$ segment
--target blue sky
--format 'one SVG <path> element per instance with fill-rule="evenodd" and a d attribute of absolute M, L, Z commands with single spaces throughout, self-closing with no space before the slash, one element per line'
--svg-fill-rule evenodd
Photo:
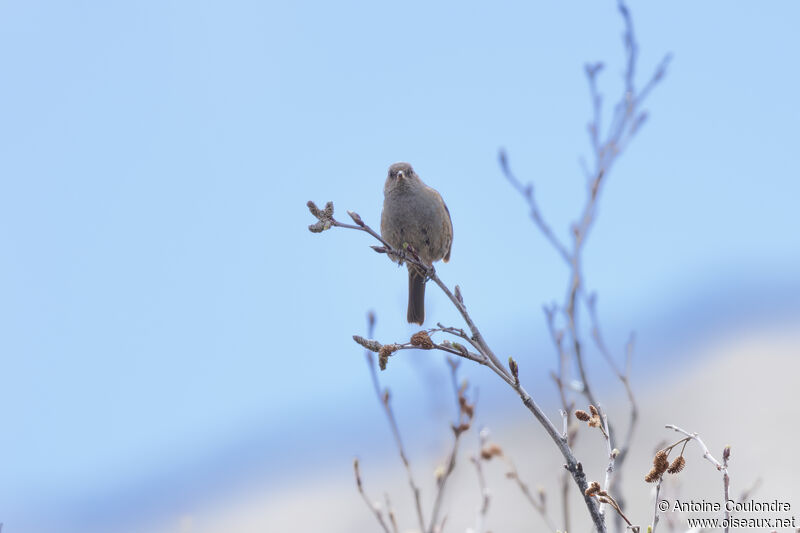
<path fill-rule="evenodd" d="M 542 3 L 177 2 L 86 2 L 0 1 L 0 405 L 0 519 L 10 531 L 111 530 L 135 515 L 158 515 L 250 470 L 274 476 L 269 447 L 299 447 L 310 423 L 355 431 L 329 454 L 330 461 L 346 461 L 370 436 L 350 413 L 370 397 L 363 362 L 349 335 L 363 331 L 365 310 L 376 309 L 382 339 L 402 338 L 412 331 L 405 323 L 405 274 L 368 250 L 366 237 L 349 231 L 310 235 L 305 201 L 334 201 L 339 215 L 352 208 L 377 227 L 386 167 L 396 160 L 410 160 L 425 181 L 443 193 L 455 225 L 453 260 L 439 270 L 446 282 L 460 284 L 477 321 L 502 352 L 547 346 L 540 305 L 561 297 L 566 282 L 562 264 L 528 222 L 523 203 L 502 180 L 495 154 L 504 145 L 520 178 L 534 180 L 543 211 L 562 235 L 583 201 L 583 180 L 576 160 L 587 153 L 585 126 L 590 110 L 583 70 L 585 61 L 606 61 L 600 87 L 611 98 L 620 89 L 621 23 L 612 2 Z M 667 51 L 675 55 L 667 77 L 649 101 L 651 120 L 613 171 L 586 254 L 586 269 L 613 339 L 620 343 L 629 328 L 685 332 L 681 309 L 747 308 L 766 293 L 779 300 L 795 294 L 800 249 L 796 153 L 800 118 L 796 3 L 638 2 L 631 4 L 641 45 L 640 81 Z M 409 391 L 425 390 L 413 363 L 401 361 L 387 379 Z M 429 291 L 428 315 L 452 324 L 458 319 L 435 291 Z M 524 372 L 526 360 L 551 362 L 552 354 L 532 350 L 519 356 Z"/>

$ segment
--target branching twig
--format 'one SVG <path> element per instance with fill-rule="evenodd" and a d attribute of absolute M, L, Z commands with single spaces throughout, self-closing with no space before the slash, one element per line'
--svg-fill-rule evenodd
<path fill-rule="evenodd" d="M 598 349 L 605 359 L 612 370 L 624 387 L 628 398 L 629 408 L 629 420 L 624 440 L 619 444 L 615 442 L 618 453 L 616 457 L 616 467 L 614 473 L 607 481 L 606 490 L 612 490 L 614 483 L 622 477 L 621 472 L 631 446 L 635 429 L 637 425 L 639 415 L 637 402 L 630 384 L 631 365 L 635 335 L 632 333 L 625 347 L 625 363 L 624 370 L 619 368 L 607 347 L 601 332 L 596 309 L 596 296 L 594 293 L 586 300 L 592 325 L 592 336 Z M 621 495 L 617 500 L 621 507 L 625 508 L 624 500 Z"/>
<path fill-rule="evenodd" d="M 640 529 L 639 526 L 633 525 L 623 511 L 614 497 L 600 486 L 598 482 L 594 481 L 590 485 L 586 492 L 586 495 L 595 498 L 603 504 L 608 504 L 615 510 L 617 514 L 627 525 L 629 530 L 633 533 L 639 533 Z"/>
<path fill-rule="evenodd" d="M 437 490 L 435 498 L 428 531 L 437 533 L 443 529 L 444 519 L 441 524 L 437 524 L 443 498 L 445 491 L 446 484 L 456 465 L 456 457 L 462 433 L 469 429 L 474 413 L 474 404 L 469 404 L 465 395 L 467 384 L 459 386 L 457 376 L 459 360 L 448 359 L 451 371 L 451 378 L 458 405 L 456 422 L 452 426 L 454 436 L 452 448 L 449 453 L 447 463 L 443 471 L 437 473 Z"/>
<path fill-rule="evenodd" d="M 559 310 L 566 318 L 566 331 L 558 334 L 559 356 L 559 373 L 556 380 L 562 397 L 562 406 L 567 413 L 571 412 L 564 385 L 569 382 L 567 353 L 561 343 L 561 336 L 568 335 L 571 356 L 575 360 L 581 381 L 581 390 L 592 405 L 599 405 L 590 386 L 584 362 L 583 345 L 578 328 L 578 306 L 585 291 L 581 266 L 584 245 L 595 220 L 598 200 L 609 172 L 614 162 L 648 116 L 640 107 L 654 85 L 663 77 L 668 59 L 664 59 L 646 85 L 637 93 L 634 83 L 638 49 L 629 12 L 623 1 L 619 0 L 618 6 L 625 24 L 624 40 L 626 52 L 625 91 L 614 109 L 610 125 L 605 135 L 601 133 L 602 100 L 597 87 L 597 76 L 603 65 L 591 65 L 586 69 L 593 109 L 593 117 L 589 130 L 595 167 L 588 172 L 587 197 L 584 207 L 571 229 L 571 246 L 564 244 L 544 220 L 535 199 L 532 185 L 523 185 L 512 172 L 505 152 L 500 152 L 500 165 L 507 179 L 527 201 L 533 221 L 571 270 L 564 303 Z M 444 351 L 489 367 L 518 394 L 523 403 L 539 422 L 559 449 L 566 462 L 565 467 L 581 491 L 595 527 L 600 532 L 606 532 L 605 522 L 595 498 L 586 495 L 587 483 L 583 468 L 572 452 L 569 430 L 560 432 L 520 383 L 517 363 L 510 357 L 508 367 L 495 355 L 467 311 L 458 285 L 454 294 L 438 276 L 435 268 L 424 264 L 411 246 L 402 250 L 393 248 L 355 213 L 348 212 L 355 225 L 339 222 L 333 216 L 333 204 L 329 202 L 322 211 L 310 201 L 307 206 L 318 221 L 308 228 L 314 233 L 336 227 L 352 229 L 368 233 L 382 244 L 373 248 L 376 252 L 391 255 L 396 261 L 413 263 L 445 293 L 462 316 L 469 332 L 440 326 L 438 330 L 429 330 L 426 335 L 439 331 L 454 335 L 466 341 L 476 352 L 454 343 L 434 343 L 428 338 L 429 348 Z M 425 530 L 419 498 L 419 491 L 414 482 L 388 401 L 388 393 L 381 396 L 376 375 L 372 374 L 377 392 L 381 397 L 414 492 L 421 528 Z M 413 343 L 386 345 L 358 338 L 365 347 L 376 346 L 381 355 L 382 367 L 391 354 L 399 350 L 419 346 Z M 613 427 L 607 421 L 606 414 L 600 411 L 603 421 L 602 429 L 612 450 L 615 442 Z M 632 403 L 632 427 L 636 417 L 635 403 L 627 381 L 628 373 L 616 372 L 622 377 Z M 608 470 L 606 485 L 611 485 L 614 468 L 612 463 Z M 437 502 L 431 522 L 431 530 L 436 526 Z"/>
<path fill-rule="evenodd" d="M 722 472 L 727 473 L 726 467 L 714 458 L 703 441 L 697 433 L 690 433 L 674 425 L 669 424 L 665 426 L 667 429 L 671 429 L 686 436 L 690 440 L 695 440 L 701 448 L 703 452 L 703 458 L 707 460 L 714 465 L 717 470 Z"/>
<path fill-rule="evenodd" d="M 673 425 L 666 425 L 666 429 L 671 429 L 685 436 L 675 443 L 659 451 L 656 455 L 653 462 L 653 468 L 644 479 L 649 482 L 657 480 L 659 488 L 665 471 L 674 474 L 680 472 L 684 467 L 685 461 L 683 453 L 688 442 L 695 441 L 701 448 L 703 452 L 703 458 L 709 461 L 718 471 L 722 472 L 724 496 L 724 501 L 729 501 L 729 477 L 727 468 L 730 455 L 730 447 L 726 446 L 723 452 L 723 462 L 721 463 L 712 455 L 706 445 L 697 433 L 691 433 Z M 682 444 L 681 455 L 670 464 L 667 458 L 672 449 Z M 726 504 L 725 511 L 726 525 L 730 521 L 730 510 Z M 654 518 L 653 531 L 658 521 L 658 506 L 656 506 Z M 725 530 L 729 531 L 727 525 Z M 658 495 L 657 491 L 656 500 Z"/>
<path fill-rule="evenodd" d="M 588 485 L 582 465 L 576 458 L 567 441 L 549 418 L 520 383 L 516 361 L 510 360 L 510 371 L 502 364 L 488 345 L 467 311 L 462 298 L 456 296 L 438 276 L 434 267 L 428 267 L 415 258 L 412 249 L 410 255 L 393 248 L 380 238 L 378 234 L 362 221 L 358 213 L 348 212 L 357 225 L 342 224 L 333 218 L 333 205 L 330 201 L 322 211 L 312 202 L 308 202 L 309 211 L 319 220 L 308 228 L 313 232 L 320 232 L 333 227 L 339 227 L 364 231 L 377 239 L 385 245 L 375 250 L 379 253 L 401 257 L 423 268 L 429 278 L 437 284 L 459 311 L 472 333 L 471 338 L 485 359 L 492 363 L 487 365 L 517 393 L 523 403 L 539 422 L 559 449 L 566 462 L 565 467 L 583 494 Z M 606 533 L 605 523 L 594 498 L 583 496 L 595 526 L 600 533 Z M 374 346 L 377 352 L 383 346 L 375 341 Z M 367 341 L 360 339 L 365 347 Z"/>
<path fill-rule="evenodd" d="M 543 491 L 539 491 L 539 499 L 535 498 L 531 492 L 527 484 L 522 481 L 512 460 L 504 454 L 504 458 L 509 468 L 506 477 L 515 481 L 521 491 L 531 505 L 540 515 L 547 525 L 548 531 L 556 531 L 557 529 L 548 515 Z"/>
<path fill-rule="evenodd" d="M 382 393 L 375 366 L 375 362 L 371 352 L 368 348 L 365 352 L 365 356 L 370 373 L 375 393 L 383 408 L 397 447 L 399 455 L 407 473 L 408 482 L 414 498 L 416 512 L 418 521 L 422 531 L 424 531 L 424 517 L 421 504 L 420 494 L 420 490 L 414 479 L 413 473 L 405 451 L 400 433 L 390 402 L 390 394 L 387 388 Z M 371 337 L 374 331 L 375 319 L 374 313 L 370 312 L 368 315 L 368 335 Z"/>
<path fill-rule="evenodd" d="M 590 404 L 599 406 L 588 379 L 578 324 L 578 298 L 585 291 L 581 266 L 584 246 L 595 221 L 598 201 L 604 184 L 614 163 L 647 118 L 647 113 L 642 110 L 643 103 L 654 86 L 663 78 L 670 56 L 665 56 L 643 88 L 637 92 L 635 82 L 638 47 L 629 10 L 622 0 L 618 0 L 618 8 L 625 26 L 623 37 L 626 59 L 624 91 L 614 107 L 609 128 L 604 131 L 602 127 L 603 100 L 598 87 L 598 76 L 604 67 L 602 63 L 587 64 L 585 69 L 592 106 L 592 118 L 587 128 L 594 162 L 591 170 L 584 165 L 587 179 L 587 199 L 578 217 L 571 227 L 571 246 L 565 245 L 544 219 L 537 203 L 533 183 L 523 184 L 512 171 L 506 152 L 501 150 L 499 156 L 500 167 L 505 177 L 526 201 L 533 222 L 571 270 L 564 303 L 560 310 L 564 314 L 570 347 L 582 384 L 582 392 Z M 625 442 L 620 449 L 617 471 L 621 469 L 628 450 L 638 415 L 638 410 L 630 386 L 628 373 L 621 373 L 608 355 L 607 359 L 625 387 L 631 404 L 631 420 Z M 562 344 L 560 338 L 557 343 L 559 351 L 559 367 L 558 382 L 563 407 L 567 405 L 563 386 L 570 378 L 566 376 Z M 596 314 L 592 309 L 595 339 L 601 351 L 607 353 L 600 337 Z M 616 444 L 614 428 L 610 423 L 607 428 L 610 442 Z M 551 333 L 556 330 L 552 325 L 555 309 L 549 312 L 548 320 L 551 324 Z"/>

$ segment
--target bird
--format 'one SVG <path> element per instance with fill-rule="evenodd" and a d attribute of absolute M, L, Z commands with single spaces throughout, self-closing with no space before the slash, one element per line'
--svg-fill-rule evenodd
<path fill-rule="evenodd" d="M 411 245 L 424 265 L 429 266 L 442 259 L 446 264 L 450 259 L 453 236 L 453 228 L 449 210 L 438 192 L 424 183 L 408 162 L 398 162 L 390 165 L 384 187 L 384 200 L 381 218 L 381 236 L 393 248 L 401 250 L 407 245 Z M 428 274 L 417 265 L 407 262 L 409 281 L 407 319 L 409 323 L 423 324 L 425 316 L 424 304 L 425 286 Z M 394 262 L 402 263 L 402 257 L 390 256 Z"/>

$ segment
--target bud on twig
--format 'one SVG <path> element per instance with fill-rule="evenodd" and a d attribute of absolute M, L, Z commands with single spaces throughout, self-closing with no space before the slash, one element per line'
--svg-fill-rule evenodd
<path fill-rule="evenodd" d="M 514 377 L 515 385 L 519 385 L 518 368 L 518 366 L 515 360 L 510 356 L 509 357 L 508 361 L 510 370 L 513 377 Z"/>
<path fill-rule="evenodd" d="M 318 222 L 308 226 L 309 231 L 313 233 L 319 233 L 332 227 L 332 219 L 334 210 L 332 202 L 327 202 L 324 209 L 320 210 L 313 201 L 308 201 L 307 206 L 312 215 L 318 219 Z"/>
<path fill-rule="evenodd" d="M 368 350 L 376 353 L 381 350 L 382 344 L 375 340 L 364 339 L 364 338 L 358 335 L 354 335 L 353 340 Z"/>
<path fill-rule="evenodd" d="M 363 227 L 366 225 L 358 214 L 352 211 L 348 211 L 347 213 L 358 226 Z"/>
<path fill-rule="evenodd" d="M 457 342 L 452 342 L 452 346 L 460 352 L 461 352 L 462 356 L 466 357 L 468 354 L 467 348 Z"/>

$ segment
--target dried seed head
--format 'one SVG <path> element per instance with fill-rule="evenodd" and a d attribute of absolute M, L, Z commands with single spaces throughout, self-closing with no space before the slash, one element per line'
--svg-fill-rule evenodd
<path fill-rule="evenodd" d="M 658 480 L 661 476 L 655 469 L 650 470 L 648 473 L 644 478 L 647 483 L 652 483 Z"/>
<path fill-rule="evenodd" d="M 600 428 L 602 424 L 599 416 L 595 415 L 596 416 L 592 416 L 588 423 L 589 427 Z"/>
<path fill-rule="evenodd" d="M 585 491 L 585 495 L 588 496 L 592 496 L 597 493 L 601 490 L 601 486 L 600 485 L 597 481 L 593 481 Z"/>
<path fill-rule="evenodd" d="M 390 356 L 399 349 L 398 345 L 393 344 L 382 345 L 379 351 L 379 367 L 381 371 L 385 370 Z"/>
<path fill-rule="evenodd" d="M 387 344 L 380 347 L 379 352 L 378 351 L 380 357 L 388 357 L 398 350 L 398 346 L 395 344 Z"/>
<path fill-rule="evenodd" d="M 592 415 L 595 416 L 599 416 L 599 413 L 597 409 L 594 405 L 589 405 L 589 409 Z"/>
<path fill-rule="evenodd" d="M 672 462 L 667 470 L 668 473 L 672 474 L 676 474 L 683 470 L 686 462 L 684 457 L 681 455 Z"/>
<path fill-rule="evenodd" d="M 423 330 L 416 333 L 411 337 L 410 341 L 412 345 L 418 347 L 422 349 L 432 349 L 434 346 L 434 344 L 426 331 Z"/>
<path fill-rule="evenodd" d="M 660 450 L 655 456 L 653 460 L 653 470 L 657 472 L 658 476 L 661 476 L 670 466 L 667 454 L 665 450 Z"/>
<path fill-rule="evenodd" d="M 582 410 L 576 410 L 574 414 L 577 419 L 582 421 L 587 422 L 591 419 L 591 417 L 586 411 Z"/>

